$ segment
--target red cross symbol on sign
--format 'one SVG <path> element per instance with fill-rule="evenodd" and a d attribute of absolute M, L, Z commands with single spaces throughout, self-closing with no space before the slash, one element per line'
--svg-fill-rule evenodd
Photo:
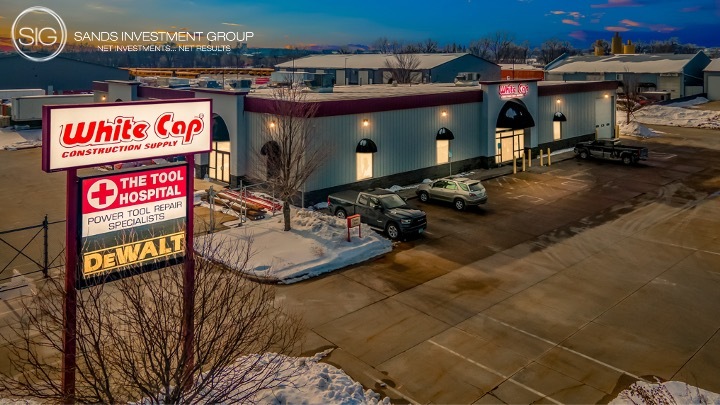
<path fill-rule="evenodd" d="M 101 179 L 89 187 L 87 194 L 87 200 L 90 205 L 96 209 L 103 209 L 113 204 L 118 194 L 118 190 L 117 186 L 113 181 L 106 179 Z"/>

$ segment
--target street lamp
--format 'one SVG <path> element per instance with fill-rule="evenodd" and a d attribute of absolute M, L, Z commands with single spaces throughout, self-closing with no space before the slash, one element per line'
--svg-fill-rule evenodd
<path fill-rule="evenodd" d="M 348 85 L 349 81 L 347 75 L 347 61 L 348 57 L 345 57 L 344 60 L 345 65 L 344 66 L 345 85 Z"/>

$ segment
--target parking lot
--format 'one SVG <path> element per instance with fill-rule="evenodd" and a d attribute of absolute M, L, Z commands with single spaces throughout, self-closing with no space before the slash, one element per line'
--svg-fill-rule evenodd
<path fill-rule="evenodd" d="M 664 137 L 627 143 L 648 145 L 651 159 L 636 168 L 615 162 L 567 160 L 547 167 L 484 181 L 490 200 L 487 205 L 457 213 L 450 204 L 409 202 L 427 211 L 429 225 L 425 235 L 398 244 L 392 253 L 375 261 L 294 285 L 277 287 L 279 299 L 304 313 L 309 330 L 302 350 L 307 354 L 336 346 L 327 361 L 338 366 L 365 385 L 400 403 L 586 403 L 607 402 L 637 379 L 679 380 L 720 393 L 720 328 L 718 288 L 720 284 L 720 157 L 717 132 L 663 127 Z"/>
<path fill-rule="evenodd" d="M 450 204 L 409 202 L 427 211 L 429 226 L 425 235 L 398 243 L 393 252 L 377 260 L 296 284 L 277 287 L 278 300 L 303 313 L 309 331 L 300 351 L 311 355 L 330 347 L 337 348 L 325 360 L 340 367 L 358 381 L 397 402 L 432 403 L 591 403 L 608 401 L 637 379 L 681 380 L 720 393 L 720 316 L 720 269 L 720 139 L 719 132 L 662 127 L 664 136 L 650 140 L 627 142 L 649 146 L 651 159 L 637 167 L 627 167 L 617 162 L 567 160 L 546 168 L 535 165 L 529 172 L 497 177 L 484 181 L 490 199 L 487 205 L 458 213 Z M 2 153 L 3 170 L 0 177 L 3 229 L 39 223 L 47 212 L 51 221 L 64 218 L 64 175 L 41 173 L 38 149 Z M 64 236 L 61 230 L 50 234 L 50 244 L 59 250 Z M 12 309 L 4 302 L 3 314 Z"/>

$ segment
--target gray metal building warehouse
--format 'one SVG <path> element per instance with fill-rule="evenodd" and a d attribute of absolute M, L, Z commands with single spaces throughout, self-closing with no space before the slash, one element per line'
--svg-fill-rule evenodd
<path fill-rule="evenodd" d="M 580 140 L 613 137 L 615 120 L 614 97 L 617 86 L 615 81 L 587 82 L 489 81 L 473 87 L 459 87 L 447 84 L 403 86 L 380 85 L 335 87 L 333 93 L 309 93 L 306 102 L 319 104 L 312 124 L 320 141 L 331 152 L 328 161 L 306 183 L 307 201 L 320 202 L 330 191 L 347 188 L 363 188 L 416 182 L 429 177 L 438 177 L 457 172 L 509 163 L 514 158 L 520 158 L 525 149 L 564 148 Z M 213 99 L 215 141 L 211 154 L 196 159 L 196 174 L 237 185 L 241 179 L 264 177 L 260 152 L 264 146 L 263 129 L 273 118 L 271 90 L 258 90 L 252 93 L 211 89 L 178 90 L 140 86 L 135 82 L 95 82 L 96 100 L 128 100 L 200 97 Z"/>
<path fill-rule="evenodd" d="M 12 53 L 5 56 L 0 56 L 0 89 L 35 88 L 44 89 L 48 94 L 91 90 L 93 81 L 102 80 L 127 80 L 129 76 L 128 72 L 117 68 L 79 61 L 58 56 L 46 62 L 40 63 L 30 61 L 16 53 Z"/>
<path fill-rule="evenodd" d="M 623 54 L 603 56 L 570 56 L 564 55 L 547 65 L 545 79 L 550 81 L 623 80 L 623 75 L 632 74 L 637 75 L 637 83 L 646 90 L 669 92 L 671 99 L 703 93 L 703 70 L 710 62 L 710 58 L 701 51 L 695 54 Z"/>
<path fill-rule="evenodd" d="M 704 70 L 704 74 L 705 90 L 707 94 L 707 98 L 713 101 L 720 100 L 720 59 L 714 59 Z"/>
<path fill-rule="evenodd" d="M 276 68 L 285 71 L 303 71 L 311 73 L 326 73 L 334 75 L 336 84 L 357 84 L 361 85 L 387 83 L 391 76 L 387 63 L 393 63 L 395 56 L 391 54 L 334 54 L 330 55 L 313 55 L 276 65 Z M 465 72 L 480 73 L 480 81 L 500 80 L 501 70 L 500 66 L 484 59 L 468 53 L 436 53 L 434 54 L 407 54 L 415 57 L 419 63 L 417 68 L 412 70 L 417 73 L 417 81 L 423 83 L 452 83 L 459 72 Z"/>

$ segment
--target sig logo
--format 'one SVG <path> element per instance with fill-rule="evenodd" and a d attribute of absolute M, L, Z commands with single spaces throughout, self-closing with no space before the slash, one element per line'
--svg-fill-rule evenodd
<path fill-rule="evenodd" d="M 52 59 L 62 51 L 67 41 L 67 29 L 64 22 L 58 14 L 48 8 L 40 6 L 35 6 L 22 11 L 14 21 L 11 30 L 12 43 L 16 50 L 25 58 L 31 61 L 38 62 L 44 62 Z M 40 50 L 51 52 L 49 55 L 40 57 L 30 55 L 29 52 Z"/>

